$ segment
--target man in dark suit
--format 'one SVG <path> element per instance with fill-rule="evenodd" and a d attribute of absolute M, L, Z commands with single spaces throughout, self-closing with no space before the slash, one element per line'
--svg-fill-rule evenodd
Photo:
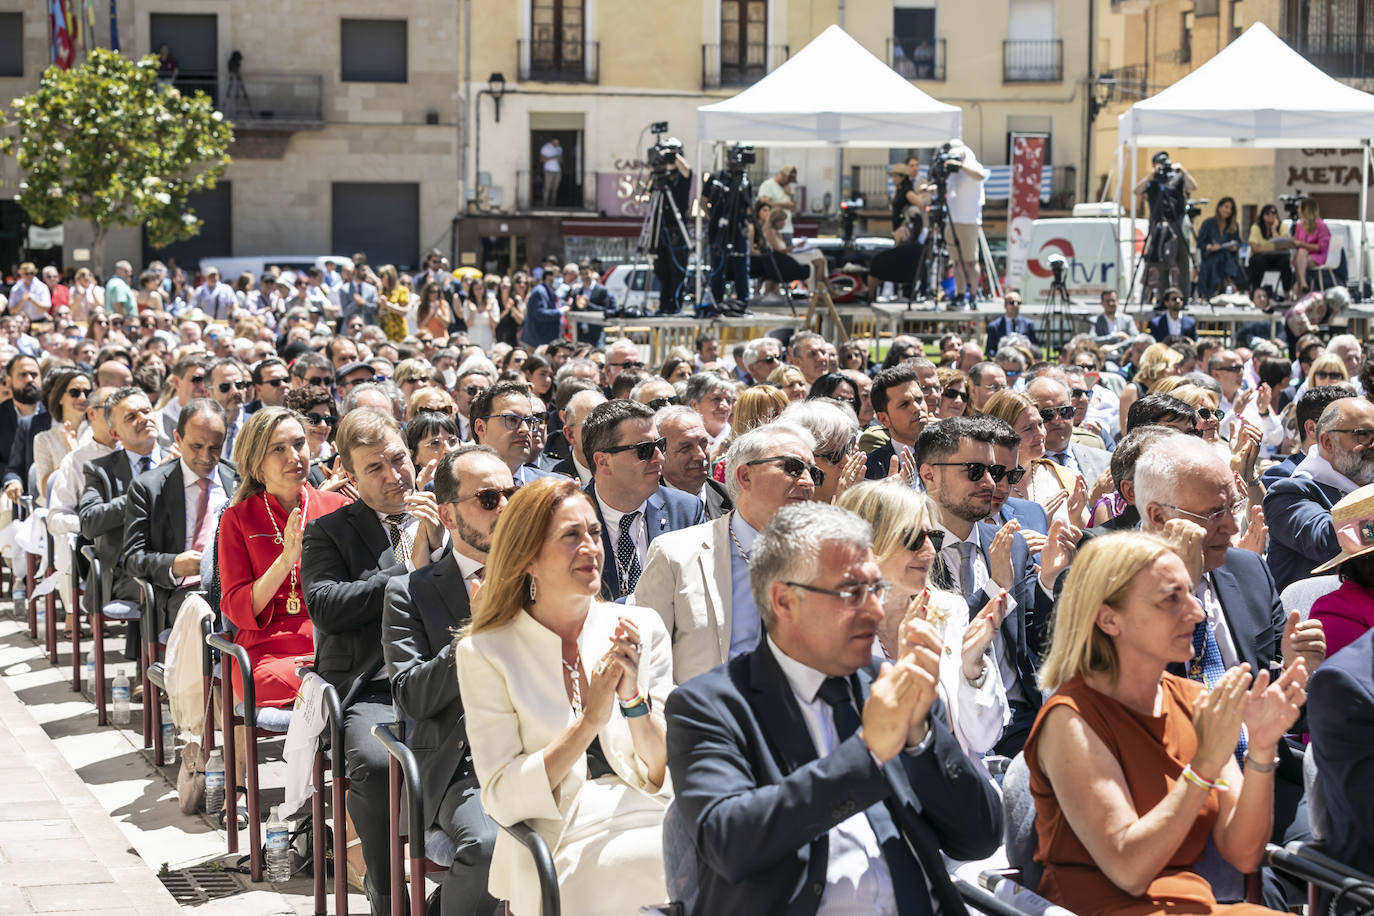
<path fill-rule="evenodd" d="M 1344 496 L 1363 485 L 1374 482 L 1374 446 L 1358 441 L 1362 431 L 1374 430 L 1374 405 L 1364 398 L 1346 397 L 1327 405 L 1316 425 L 1317 450 L 1300 461 L 1289 478 L 1277 480 L 1264 496 L 1264 515 L 1270 529 L 1268 563 L 1280 592 L 1291 583 L 1310 576 L 1312 570 L 1341 553 L 1330 508 Z"/>
<path fill-rule="evenodd" d="M 1171 287 L 1165 291 L 1162 298 L 1166 310 L 1155 314 L 1148 323 L 1148 333 L 1158 341 L 1164 341 L 1167 337 L 1180 336 L 1186 337 L 1193 341 L 1197 340 L 1197 323 L 1195 318 L 1190 315 L 1182 315 L 1184 297 L 1180 290 Z"/>
<path fill-rule="evenodd" d="M 119 563 L 123 548 L 127 494 L 135 478 L 156 468 L 164 459 L 158 445 L 159 421 L 146 394 L 136 386 L 116 389 L 109 397 L 104 408 L 106 423 L 122 447 L 87 464 L 78 509 L 82 536 L 93 543 L 103 571 L 100 592 L 112 600 L 139 601 L 139 590 Z M 140 628 L 137 620 L 130 620 L 126 633 L 125 656 L 132 661 L 139 658 Z"/>
<path fill-rule="evenodd" d="M 1298 445 L 1293 454 L 1266 469 L 1261 476 L 1261 481 L 1266 491 L 1281 479 L 1290 478 L 1299 464 L 1307 457 L 1307 453 L 1317 440 L 1316 424 L 1327 406 L 1335 401 L 1350 397 L 1350 389 L 1344 385 L 1311 387 L 1298 399 L 1295 409 L 1295 418 L 1300 437 Z"/>
<path fill-rule="evenodd" d="M 348 809 L 359 836 L 367 869 L 365 881 L 374 916 L 385 916 L 389 911 L 388 756 L 371 734 L 372 725 L 394 721 L 390 684 L 385 672 L 382 645 L 383 600 L 388 581 L 434 561 L 442 547 L 444 534 L 432 492 L 416 491 L 414 467 L 397 423 L 390 415 L 371 408 L 358 408 L 346 415 L 337 430 L 336 445 L 343 468 L 360 498 L 355 502 L 307 524 L 303 538 L 301 577 L 307 608 L 316 632 L 316 670 L 339 691 L 345 712 L 344 739 L 349 776 Z"/>
<path fill-rule="evenodd" d="M 1374 630 L 1370 630 L 1327 660 L 1309 679 L 1307 720 L 1312 740 L 1307 753 L 1316 754 L 1320 788 L 1328 818 L 1324 853 L 1367 874 L 1374 868 L 1374 757 L 1369 752 L 1374 743 Z M 1372 549 L 1367 540 L 1356 556 Z"/>
<path fill-rule="evenodd" d="M 722 517 L 734 507 L 724 485 L 712 479 L 709 457 L 709 438 L 699 414 L 694 410 L 683 405 L 669 405 L 658 410 L 654 417 L 658 432 L 666 440 L 661 483 L 676 490 L 696 496 L 704 504 L 706 521 Z"/>
<path fill-rule="evenodd" d="M 551 473 L 530 464 L 533 454 L 533 427 L 544 425 L 544 418 L 534 412 L 528 387 L 520 383 L 501 382 L 479 393 L 471 403 L 473 441 L 493 447 L 507 464 L 516 482 L 521 485 Z"/>
<path fill-rule="evenodd" d="M 869 479 L 881 479 L 890 475 L 892 458 L 906 453 L 913 447 L 920 432 L 931 416 L 924 391 L 917 370 L 909 365 L 901 363 L 879 372 L 874 378 L 870 393 L 875 417 L 888 434 L 888 441 L 869 452 L 865 477 Z"/>
<path fill-rule="evenodd" d="M 633 593 L 643 569 L 650 543 L 660 535 L 704 522 L 704 504 L 696 497 L 661 486 L 664 440 L 660 438 L 654 421 L 654 412 L 644 404 L 616 399 L 597 406 L 582 424 L 583 452 L 591 463 L 593 482 L 586 488 L 601 522 L 605 558 L 602 572 L 603 594 L 613 601 Z"/>
<path fill-rule="evenodd" d="M 1136 504 L 1141 513 L 1142 529 L 1182 541 L 1181 555 L 1199 557 L 1193 570 L 1198 599 L 1207 616 L 1194 635 L 1195 661 L 1186 666 L 1170 666 L 1175 674 L 1206 681 L 1220 671 L 1246 662 L 1254 673 L 1304 658 L 1308 672 L 1316 671 L 1325 658 L 1325 638 L 1319 619 L 1300 621 L 1297 609 L 1286 614 L 1268 567 L 1259 554 L 1230 547 L 1245 503 L 1233 500 L 1233 475 L 1225 460 L 1203 440 L 1186 436 L 1172 436 L 1143 450 L 1136 467 Z M 1272 841 L 1280 845 L 1310 838 L 1301 771 L 1301 749 L 1281 741 Z M 1273 907 L 1292 897 L 1291 888 L 1282 888 L 1266 868 L 1266 903 Z"/>
<path fill-rule="evenodd" d="M 519 339 L 525 344 L 534 347 L 550 342 L 561 335 L 562 320 L 566 306 L 558 300 L 553 287 L 558 278 L 557 270 L 546 267 L 542 276 L 530 292 L 526 305 L 526 315 Z"/>
<path fill-rule="evenodd" d="M 9 359 L 6 370 L 11 397 L 0 404 L 0 465 L 5 468 L 4 486 L 6 494 L 12 502 L 17 502 L 26 490 L 27 471 L 32 462 L 32 438 L 27 427 L 35 414 L 46 415 L 41 404 L 41 393 L 39 383 L 39 363 L 31 356 L 20 354 Z M 16 459 L 22 471 L 14 471 Z M 20 451 L 26 451 L 27 459 L 19 455 Z"/>
<path fill-rule="evenodd" d="M 439 516 L 450 535 L 450 547 L 434 563 L 393 579 L 386 585 L 383 622 L 383 650 L 397 710 L 413 723 L 408 742 L 415 754 L 424 791 L 426 821 L 445 831 L 455 844 L 455 858 L 442 884 L 442 916 L 493 912 L 497 902 L 486 893 L 496 826 L 483 812 L 463 723 L 463 708 L 453 658 L 453 633 L 470 622 L 470 597 L 481 582 L 494 527 L 515 484 L 507 467 L 490 447 L 468 444 L 445 456 L 434 471 L 434 491 Z"/>
<path fill-rule="evenodd" d="M 605 286 L 601 284 L 589 264 L 584 262 L 579 268 L 579 283 L 571 289 L 572 307 L 573 312 L 579 311 L 594 310 L 613 315 L 616 309 L 615 298 Z M 600 346 L 604 339 L 604 326 L 582 323 L 577 323 L 576 328 L 576 341 Z"/>
<path fill-rule="evenodd" d="M 1034 347 L 1040 347 L 1034 322 L 1019 315 L 1022 303 L 1020 292 L 1013 290 L 1007 290 L 1004 299 L 1004 314 L 988 322 L 987 329 L 987 342 L 984 352 L 991 355 L 996 353 L 1002 338 L 1014 334 L 1025 336 Z"/>
<path fill-rule="evenodd" d="M 784 508 L 755 541 L 749 577 L 769 634 L 756 648 L 678 687 L 666 706 L 668 762 L 681 815 L 698 853 L 696 913 L 833 912 L 964 913 L 940 852 L 957 859 L 984 857 L 1001 843 L 1001 804 L 991 783 L 978 774 L 943 722 L 944 710 L 935 695 L 940 641 L 923 620 L 910 627 L 896 666 L 872 664 L 873 637 L 882 615 L 879 570 L 871 551 L 871 528 L 853 514 L 821 502 Z"/>
<path fill-rule="evenodd" d="M 1003 590 L 1016 602 L 995 635 L 994 649 L 1013 715 L 997 747 L 997 753 L 1013 757 L 1023 744 L 1043 700 L 1035 676 L 1053 607 L 1053 588 L 1059 573 L 1068 566 L 1081 531 L 1058 521 L 1051 525 L 1041 552 L 1038 576 L 1027 543 L 1013 520 L 998 528 L 982 521 L 990 516 L 995 487 L 994 427 L 978 418 L 951 418 L 928 425 L 917 441 L 915 456 L 918 476 L 938 511 L 936 526 L 943 536 L 940 552 L 950 579 L 943 585 L 966 598 L 971 619 Z"/>
<path fill-rule="evenodd" d="M 124 515 L 125 532 L 120 562 L 126 575 L 147 579 L 155 589 L 159 631 L 172 625 L 184 598 L 199 581 L 202 555 L 211 549 L 218 516 L 237 488 L 237 475 L 233 465 L 220 459 L 225 436 L 225 411 L 213 400 L 198 398 L 187 403 L 174 434 L 180 460 L 167 462 L 135 480 L 129 488 Z"/>

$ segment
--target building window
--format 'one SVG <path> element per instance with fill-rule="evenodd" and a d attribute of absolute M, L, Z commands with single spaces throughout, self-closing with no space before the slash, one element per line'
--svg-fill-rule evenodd
<path fill-rule="evenodd" d="M 419 185 L 415 183 L 336 183 L 331 186 L 331 251 L 365 252 L 371 265 L 392 264 L 400 270 L 410 270 L 416 265 L 419 255 Z"/>
<path fill-rule="evenodd" d="M 1009 7 L 1007 40 L 1003 44 L 1004 82 L 1041 81 L 1057 81 L 1062 79 L 1062 41 L 1056 37 L 1055 9 L 1054 0 L 1011 0 Z"/>
<path fill-rule="evenodd" d="M 346 82 L 408 82 L 407 20 L 385 19 L 342 19 L 341 24 L 341 79 Z"/>
<path fill-rule="evenodd" d="M 23 39 L 23 16 L 21 12 L 2 12 L 0 16 L 0 77 L 20 77 L 24 76 L 23 67 L 24 44 Z"/>
<path fill-rule="evenodd" d="M 766 74 L 768 61 L 767 30 L 767 0 L 721 0 L 720 45 L 720 81 L 722 85 L 735 85 L 754 81 Z"/>
<path fill-rule="evenodd" d="M 586 66 L 586 44 L 583 0 L 531 0 L 530 74 L 532 79 L 555 78 L 566 75 L 579 76 Z"/>
<path fill-rule="evenodd" d="M 218 85 L 219 73 L 217 16 L 213 14 L 170 14 L 154 13 L 149 16 L 149 47 L 153 54 L 160 54 L 162 46 L 166 46 L 171 60 L 176 63 L 171 72 L 164 71 L 162 77 L 186 96 L 200 90 L 209 96 L 214 104 L 219 105 Z"/>
<path fill-rule="evenodd" d="M 894 0 L 892 51 L 890 65 L 908 79 L 942 79 L 944 63 L 936 35 L 936 0 Z"/>

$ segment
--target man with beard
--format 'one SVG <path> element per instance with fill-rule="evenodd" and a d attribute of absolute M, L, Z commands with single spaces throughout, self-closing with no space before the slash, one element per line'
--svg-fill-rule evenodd
<path fill-rule="evenodd" d="M 1317 447 L 1298 464 L 1291 477 L 1276 481 L 1264 498 L 1264 512 L 1270 529 L 1269 568 L 1280 591 L 1292 582 L 1308 577 L 1313 569 L 1341 552 L 1331 513 L 1332 505 L 1357 488 L 1374 482 L 1374 405 L 1364 398 L 1346 397 L 1328 404 L 1317 422 Z"/>
<path fill-rule="evenodd" d="M 709 456 L 709 437 L 698 413 L 685 405 L 669 405 L 658 410 L 654 417 L 659 432 L 666 442 L 662 475 L 663 484 L 673 488 L 697 496 L 703 503 L 707 520 L 714 520 L 726 514 L 733 506 L 725 486 L 711 478 Z"/>
<path fill-rule="evenodd" d="M 940 551 L 949 580 L 935 583 L 964 597 L 973 616 L 1002 591 L 1008 594 L 1008 611 L 994 639 L 994 650 L 1013 716 L 996 748 L 996 753 L 1014 757 L 1024 743 L 1043 700 L 1034 676 L 1053 606 L 1053 587 L 1058 574 L 1071 562 L 1080 532 L 1060 520 L 1051 525 L 1041 554 L 1039 576 L 1015 519 L 999 527 L 982 521 L 991 515 L 997 481 L 1008 469 L 995 461 L 995 429 L 976 418 L 952 418 L 927 425 L 918 438 L 915 450 L 916 472 L 937 509 L 936 528 L 943 536 Z"/>
<path fill-rule="evenodd" d="M 455 847 L 454 860 L 443 879 L 441 914 L 490 913 L 497 904 L 486 892 L 496 825 L 484 813 L 463 723 L 464 709 L 454 666 L 452 635 L 471 619 L 470 600 L 482 580 L 496 523 L 516 488 L 510 471 L 494 450 L 486 446 L 468 444 L 443 457 L 434 473 L 434 493 L 440 519 L 450 535 L 450 547 L 434 563 L 393 579 L 386 586 L 383 617 L 383 651 L 397 711 L 414 722 L 410 743 L 414 748 L 424 792 L 426 821 L 447 833 Z"/>
<path fill-rule="evenodd" d="M 32 462 L 32 436 L 50 426 L 51 419 L 42 408 L 39 381 L 39 364 L 33 357 L 20 354 L 12 357 L 6 367 L 7 378 L 12 397 L 0 405 L 0 459 L 7 468 L 4 480 L 5 495 L 14 503 L 23 495 L 29 466 Z M 34 416 L 47 418 L 39 429 L 33 428 Z M 26 450 L 29 457 L 26 462 L 22 456 Z"/>

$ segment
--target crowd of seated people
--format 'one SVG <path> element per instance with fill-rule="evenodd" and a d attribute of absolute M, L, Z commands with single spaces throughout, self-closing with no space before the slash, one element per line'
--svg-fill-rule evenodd
<path fill-rule="evenodd" d="M 538 912 L 539 884 L 528 850 L 498 827 L 527 822 L 551 850 L 566 913 L 632 913 L 683 894 L 673 869 L 691 868 L 689 912 L 961 912 L 953 871 L 1002 861 L 1006 761 L 1028 773 L 1041 895 L 1079 914 L 1288 909 L 1304 891 L 1264 859 L 1265 844 L 1312 839 L 1302 757 L 1315 754 L 1331 815 L 1324 847 L 1362 868 L 1374 863 L 1363 747 L 1374 728 L 1369 631 L 1374 620 L 1374 403 L 1374 362 L 1352 335 L 1331 336 L 1313 304 L 1293 340 L 1240 339 L 1232 346 L 1189 335 L 1179 299 L 1142 334 L 1113 296 L 1051 359 L 1010 312 L 991 353 L 959 336 L 833 341 L 811 331 L 747 339 L 731 353 L 708 331 L 651 368 L 640 343 L 547 334 L 548 315 L 595 291 L 592 272 L 547 265 L 509 277 L 453 277 L 438 257 L 418 276 L 353 266 L 247 282 L 208 315 L 219 280 L 172 283 L 121 315 L 119 286 L 72 321 L 81 279 L 64 288 L 67 313 L 31 314 L 32 295 L 0 320 L 0 452 L 7 499 L 46 498 L 50 531 L 85 538 L 103 563 L 105 599 L 138 602 L 137 576 L 153 584 L 156 626 L 171 626 L 190 592 L 205 590 L 234 642 L 248 650 L 258 707 L 289 708 L 307 663 L 341 694 L 350 877 L 378 915 L 391 911 L 387 757 L 370 728 L 404 719 L 424 783 L 424 817 L 456 850 L 439 892 L 442 913 Z M 1217 871 L 1259 878 L 1250 903 L 1213 893 Z M 1217 212 L 1218 240 L 1236 235 L 1234 204 Z M 137 621 L 129 621 L 126 658 L 139 660 Z M 1314 249 L 1294 275 L 1310 279 Z M 226 823 L 248 815 L 231 801 Z"/>

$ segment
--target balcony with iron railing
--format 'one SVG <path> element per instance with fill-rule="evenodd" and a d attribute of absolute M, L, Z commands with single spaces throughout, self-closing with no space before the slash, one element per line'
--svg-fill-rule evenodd
<path fill-rule="evenodd" d="M 1305 35 L 1288 32 L 1283 36 L 1289 44 L 1313 64 L 1331 76 L 1340 79 L 1359 79 L 1374 78 L 1374 35 L 1351 32 L 1333 32 Z"/>
<path fill-rule="evenodd" d="M 1003 83 L 1026 82 L 1057 82 L 1062 80 L 1063 68 L 1063 44 L 1061 39 L 1043 40 L 1007 40 L 1003 42 Z"/>
<path fill-rule="evenodd" d="M 751 85 L 788 59 L 790 51 L 788 45 L 769 45 L 761 43 L 747 43 L 742 45 L 734 44 L 702 44 L 702 89 L 707 90 Z"/>
<path fill-rule="evenodd" d="M 563 40 L 519 40 L 517 44 L 520 80 L 525 81 L 596 84 L 599 80 L 599 42 L 593 41 L 586 42 Z"/>
<path fill-rule="evenodd" d="M 321 129 L 324 125 L 323 74 L 314 73 L 253 71 L 247 74 L 231 72 L 223 76 L 211 71 L 182 71 L 169 84 L 183 94 L 190 94 L 198 91 L 206 94 L 227 119 L 240 129 L 292 131 L 306 129 Z"/>
<path fill-rule="evenodd" d="M 546 173 L 542 169 L 528 170 L 521 169 L 515 172 L 516 179 L 513 199 L 507 196 L 503 201 L 505 206 L 518 212 L 556 210 L 589 210 L 595 208 L 596 192 L 596 173 L 574 171 L 566 169 L 562 172 L 555 191 L 549 195 L 549 184 Z"/>
<path fill-rule="evenodd" d="M 898 38 L 887 40 L 887 60 L 890 66 L 901 75 L 912 80 L 944 81 L 946 64 L 945 38 L 931 40 L 912 37 Z"/>

